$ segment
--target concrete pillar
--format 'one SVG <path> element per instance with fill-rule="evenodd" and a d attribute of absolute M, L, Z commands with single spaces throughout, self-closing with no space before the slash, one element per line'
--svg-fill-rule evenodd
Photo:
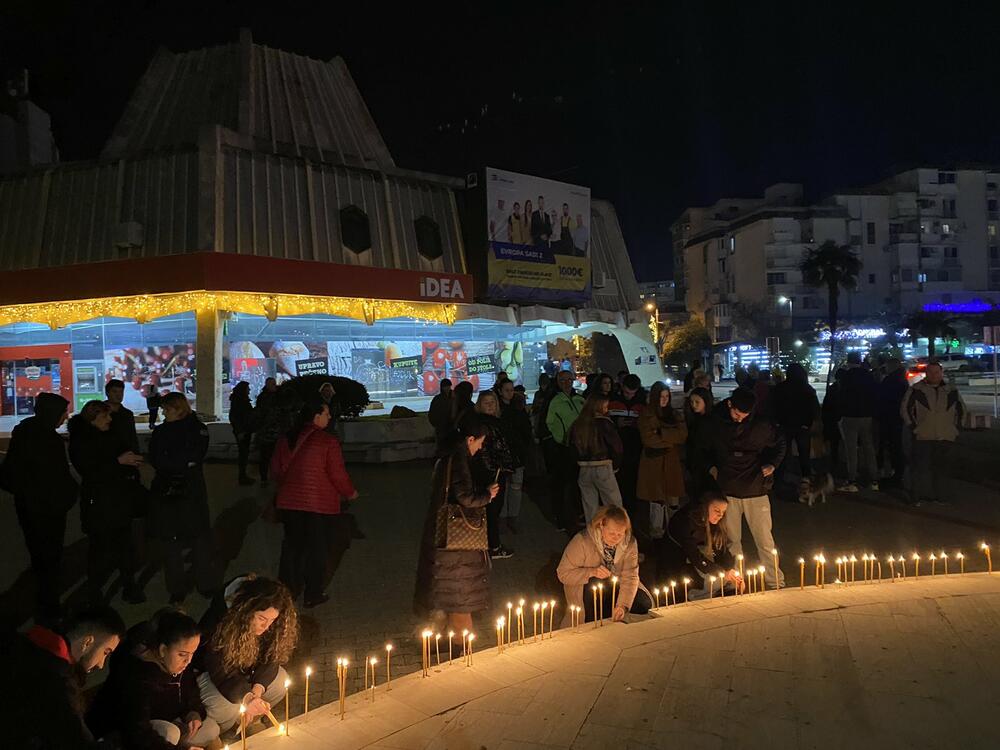
<path fill-rule="evenodd" d="M 201 310 L 196 312 L 197 329 L 196 344 L 196 377 L 195 384 L 196 400 L 195 409 L 208 421 L 220 420 L 222 412 L 223 314 L 216 310 Z"/>

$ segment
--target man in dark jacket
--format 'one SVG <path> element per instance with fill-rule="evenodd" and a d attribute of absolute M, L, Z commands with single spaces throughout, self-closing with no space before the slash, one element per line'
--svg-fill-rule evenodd
<path fill-rule="evenodd" d="M 452 384 L 450 379 L 444 377 L 439 383 L 440 391 L 431 401 L 428 412 L 428 419 L 434 430 L 437 446 L 437 456 L 443 455 L 446 440 L 452 432 L 451 416 L 452 408 Z"/>
<path fill-rule="evenodd" d="M 729 549 L 735 555 L 742 554 L 742 521 L 745 517 L 756 546 L 759 560 L 764 564 L 769 585 L 784 586 L 784 575 L 774 565 L 771 507 L 768 493 L 772 487 L 775 468 L 782 462 L 785 452 L 785 442 L 768 421 L 753 414 L 756 400 L 752 391 L 739 387 L 724 403 L 724 410 L 717 429 L 714 454 L 715 464 L 711 472 L 730 503 L 722 522 L 729 541 Z"/>
<path fill-rule="evenodd" d="M 639 464 L 642 452 L 642 445 L 638 427 L 639 417 L 646 405 L 648 395 L 637 375 L 627 374 L 622 381 L 620 397 L 612 399 L 609 405 L 608 415 L 614 423 L 618 431 L 623 450 L 620 469 L 616 475 L 624 507 L 632 518 L 638 510 L 636 492 Z"/>
<path fill-rule="evenodd" d="M 125 631 L 124 623 L 113 609 L 103 606 L 86 611 L 62 628 L 51 629 L 37 624 L 24 634 L 13 633 L 4 637 L 0 649 L 5 655 L 0 668 L 0 679 L 15 688 L 5 698 L 5 715 L 13 718 L 4 725 L 3 747 L 38 750 L 71 750 L 98 748 L 83 719 L 81 690 L 88 674 L 103 668 L 106 660 L 117 647 Z"/>
<path fill-rule="evenodd" d="M 67 513 L 76 501 L 78 486 L 70 471 L 64 439 L 55 431 L 67 420 L 69 401 L 54 393 L 40 393 L 35 400 L 35 415 L 18 424 L 13 430 L 3 469 L 4 483 L 14 496 L 18 520 L 24 535 L 36 581 L 36 599 L 39 614 L 51 617 L 59 615 L 60 575 Z"/>
<path fill-rule="evenodd" d="M 844 492 L 858 492 L 859 449 L 863 454 L 867 477 L 873 490 L 879 490 L 877 478 L 877 466 L 874 447 L 873 421 L 876 399 L 876 384 L 870 371 L 861 366 L 860 352 L 849 352 L 847 359 L 846 371 L 841 384 L 841 414 L 840 427 L 843 438 L 847 467 L 847 481 L 838 488 Z"/>
<path fill-rule="evenodd" d="M 909 387 L 905 370 L 898 359 L 892 358 L 886 364 L 887 373 L 878 385 L 877 411 L 878 411 L 879 436 L 878 457 L 881 466 L 891 468 L 892 474 L 885 480 L 888 484 L 899 487 L 903 483 L 905 467 L 904 451 L 902 446 L 903 422 L 901 407 Z"/>
<path fill-rule="evenodd" d="M 134 413 L 123 405 L 125 387 L 123 381 L 117 379 L 113 379 L 108 381 L 105 387 L 106 402 L 111 409 L 111 432 L 117 437 L 119 442 L 129 451 L 136 454 L 140 453 Z"/>

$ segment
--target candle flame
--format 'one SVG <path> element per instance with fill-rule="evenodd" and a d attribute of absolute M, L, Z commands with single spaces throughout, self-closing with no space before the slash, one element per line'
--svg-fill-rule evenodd
<path fill-rule="evenodd" d="M 239 709 L 240 714 L 242 714 L 246 713 L 247 709 L 245 705 L 241 703 Z"/>
<path fill-rule="evenodd" d="M 369 664 L 373 666 L 376 665 L 378 660 L 374 657 L 371 657 L 369 660 Z"/>
<path fill-rule="evenodd" d="M 393 649 L 393 645 L 391 644 L 386 644 L 385 649 L 387 652 L 391 652 Z M 453 634 L 449 633 L 449 637 Z"/>
<path fill-rule="evenodd" d="M 618 580 L 618 577 L 613 575 L 611 579 L 613 583 L 617 584 Z"/>
<path fill-rule="evenodd" d="M 432 631 L 428 630 L 424 630 L 422 633 L 422 637 L 425 638 L 429 638 L 433 635 Z"/>
<path fill-rule="evenodd" d="M 550 608 L 554 608 L 556 605 L 556 601 L 554 600 L 550 600 L 549 604 Z"/>
<path fill-rule="evenodd" d="M 800 557 L 798 560 L 799 564 L 804 564 L 805 562 L 804 558 Z"/>
<path fill-rule="evenodd" d="M 455 632 L 451 630 L 449 630 L 448 633 L 449 638 L 453 638 L 453 637 L 455 634 Z"/>
<path fill-rule="evenodd" d="M 470 632 L 466 629 L 463 629 L 462 634 L 463 638 L 467 637 L 469 633 Z"/>
<path fill-rule="evenodd" d="M 737 556 L 737 560 L 741 561 L 744 559 L 744 555 L 742 554 L 738 554 Z"/>
<path fill-rule="evenodd" d="M 853 563 L 856 563 L 857 561 L 856 555 L 852 554 L 849 561 Z"/>
<path fill-rule="evenodd" d="M 533 603 L 533 610 L 537 612 L 540 606 L 538 602 L 534 602 L 536 603 Z M 596 586 L 592 586 L 592 590 L 596 590 Z"/>
<path fill-rule="evenodd" d="M 523 611 L 521 607 L 519 607 L 515 610 L 515 614 L 519 617 L 521 616 Z"/>
<path fill-rule="evenodd" d="M 523 608 L 526 603 L 526 602 L 523 598 L 519 600 L 519 606 Z"/>
<path fill-rule="evenodd" d="M 543 611 L 547 609 L 548 605 L 548 602 L 542 602 L 541 604 L 541 608 Z"/>
<path fill-rule="evenodd" d="M 655 595 L 659 595 L 660 591 L 660 589 L 658 588 L 654 588 L 654 593 Z"/>
<path fill-rule="evenodd" d="M 760 573 L 764 573 L 765 571 L 765 566 L 761 565 L 757 568 Z"/>
<path fill-rule="evenodd" d="M 921 560 L 920 555 L 915 552 L 914 552 L 911 559 L 916 560 Z"/>
<path fill-rule="evenodd" d="M 311 675 L 313 671 L 311 666 L 307 666 L 305 670 L 305 673 L 306 677 L 312 676 Z"/>
<path fill-rule="evenodd" d="M 347 658 L 344 658 L 343 661 L 343 667 L 345 668 L 348 666 L 349 662 Z"/>
<path fill-rule="evenodd" d="M 687 577 L 686 576 L 683 580 L 683 583 L 688 584 L 692 583 L 691 582 L 691 579 Z"/>
<path fill-rule="evenodd" d="M 956 559 L 963 559 L 964 557 L 964 556 L 962 552 L 958 552 L 957 554 L 956 552 Z"/>
<path fill-rule="evenodd" d="M 939 558 L 942 559 L 946 558 L 947 556 L 945 552 L 945 551 L 942 550 L 939 554 Z"/>
<path fill-rule="evenodd" d="M 980 549 L 985 551 L 986 550 L 990 548 L 988 546 L 985 542 L 981 542 L 980 545 Z"/>
<path fill-rule="evenodd" d="M 440 633 L 436 633 L 438 634 L 435 634 L 435 640 L 440 640 L 441 636 L 442 637 Z"/>
<path fill-rule="evenodd" d="M 776 548 L 772 548 L 771 553 L 772 551 L 772 555 L 777 555 L 778 551 Z"/>
<path fill-rule="evenodd" d="M 930 560 L 936 560 L 937 558 L 935 554 L 933 553 L 931 553 L 929 557 Z"/>
<path fill-rule="evenodd" d="M 475 639 L 475 635 L 474 633 L 470 633 L 468 637 L 468 639 L 470 642 L 474 640 Z"/>
<path fill-rule="evenodd" d="M 278 726 L 278 730 L 279 734 L 284 735 L 286 731 L 285 724 L 281 722 Z"/>
<path fill-rule="evenodd" d="M 603 590 L 603 583 L 599 583 L 598 585 L 598 589 L 601 590 Z M 543 601 L 543 606 L 544 608 L 545 604 Z"/>
<path fill-rule="evenodd" d="M 675 587 L 676 585 L 676 581 L 671 580 L 670 585 L 671 587 Z"/>
<path fill-rule="evenodd" d="M 509 601 L 507 604 L 507 608 L 510 609 L 512 609 L 513 605 L 512 602 Z"/>
<path fill-rule="evenodd" d="M 709 578 L 712 583 L 714 583 L 716 580 L 716 576 L 714 575 L 710 575 Z"/>
<path fill-rule="evenodd" d="M 284 682 L 284 686 L 286 690 L 291 686 L 291 680 L 286 678 Z"/>

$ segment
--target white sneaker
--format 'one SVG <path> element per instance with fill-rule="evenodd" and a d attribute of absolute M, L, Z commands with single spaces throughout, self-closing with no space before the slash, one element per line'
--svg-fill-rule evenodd
<path fill-rule="evenodd" d="M 837 491 L 848 493 L 856 493 L 860 491 L 857 485 L 851 482 L 847 482 L 839 487 Z"/>

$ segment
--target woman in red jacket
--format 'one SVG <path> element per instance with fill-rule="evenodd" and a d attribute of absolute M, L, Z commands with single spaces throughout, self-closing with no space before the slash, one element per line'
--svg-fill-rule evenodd
<path fill-rule="evenodd" d="M 358 495 L 347 472 L 338 438 L 325 431 L 331 418 L 327 404 L 316 401 L 303 406 L 295 425 L 278 443 L 271 465 L 271 473 L 278 485 L 276 504 L 285 530 L 279 569 L 279 578 L 290 590 L 295 598 L 304 590 L 305 607 L 310 608 L 326 602 L 330 597 L 323 592 L 328 552 L 327 540 L 332 518 L 341 514 L 341 499 L 354 500 Z"/>

